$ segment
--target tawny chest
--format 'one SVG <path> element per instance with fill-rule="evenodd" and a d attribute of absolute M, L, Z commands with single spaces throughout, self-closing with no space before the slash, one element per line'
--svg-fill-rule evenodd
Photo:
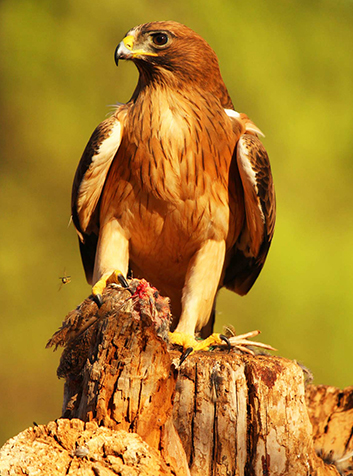
<path fill-rule="evenodd" d="M 188 248 L 196 249 L 202 242 L 208 239 L 222 240 L 227 238 L 230 228 L 232 210 L 241 199 L 237 195 L 236 187 L 232 186 L 235 177 L 230 177 L 230 173 L 236 141 L 231 127 L 221 114 L 212 118 L 208 116 L 200 123 L 199 113 L 192 116 L 192 111 L 184 117 L 179 113 L 171 113 L 171 108 L 163 108 L 162 112 L 150 116 L 139 122 L 135 109 L 127 118 L 125 123 L 134 125 L 125 129 L 120 147 L 109 172 L 101 203 L 102 216 L 117 218 L 135 248 L 146 242 L 149 248 L 154 243 L 172 247 L 171 254 L 175 255 L 181 250 Z M 238 214 L 240 223 L 244 218 Z"/>
<path fill-rule="evenodd" d="M 189 235 L 193 233 L 203 234 L 212 232 L 212 228 L 225 232 L 226 224 L 228 220 L 229 200 L 229 164 L 225 162 L 227 157 L 218 160 L 218 167 L 215 163 L 214 154 L 204 152 L 200 155 L 188 153 L 181 157 L 176 151 L 175 157 L 169 157 L 155 150 L 149 150 L 148 145 L 143 145 L 137 148 L 130 146 L 125 148 L 123 154 L 115 160 L 109 175 L 103 196 L 102 207 L 110 209 L 116 218 L 122 221 L 123 228 L 132 229 L 135 233 L 136 227 L 148 228 L 152 232 L 158 235 L 169 225 L 177 232 Z M 206 159 L 212 161 L 212 165 L 205 163 Z"/>

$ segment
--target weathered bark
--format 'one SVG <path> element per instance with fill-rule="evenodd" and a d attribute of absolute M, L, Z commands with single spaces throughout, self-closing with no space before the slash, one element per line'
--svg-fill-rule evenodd
<path fill-rule="evenodd" d="M 208 354 L 192 355 L 185 363 L 180 371 L 174 405 L 174 422 L 183 443 L 192 475 L 225 475 L 339 475 L 334 467 L 326 465 L 315 453 L 311 434 L 311 426 L 305 405 L 304 382 L 302 369 L 296 364 L 286 359 L 268 356 L 255 356 L 218 353 L 213 352 Z"/>
<path fill-rule="evenodd" d="M 303 371 L 297 364 L 286 359 L 266 355 L 256 356 L 218 350 L 193 354 L 177 369 L 180 352 L 168 350 L 166 339 L 170 316 L 166 300 L 157 295 L 153 288 L 134 280 L 131 285 L 136 294 L 131 298 L 130 292 L 111 288 L 105 292 L 101 309 L 90 298 L 69 315 L 61 328 L 50 341 L 50 345 L 65 345 L 58 372 L 66 380 L 63 413 L 64 419 L 46 426 L 27 430 L 4 446 L 0 460 L 0 475 L 23 474 L 10 470 L 8 454 L 17 458 L 32 454 L 34 446 L 41 449 L 42 461 L 46 465 L 44 448 L 62 454 L 63 466 L 56 470 L 45 466 L 47 474 L 115 474 L 128 475 L 171 474 L 183 476 L 190 472 L 192 476 L 265 475 L 339 475 L 337 469 L 316 455 L 315 448 L 330 462 L 335 460 L 326 456 L 333 449 L 337 455 L 351 450 L 351 437 L 344 439 L 345 448 L 332 447 L 326 437 L 329 420 L 345 421 L 347 430 L 352 429 L 351 392 L 338 394 L 309 386 L 308 397 L 309 412 L 314 426 L 314 440 L 305 400 Z M 119 469 L 121 465 L 133 461 L 125 454 L 131 447 L 136 449 L 133 466 Z M 331 431 L 340 432 L 335 425 Z"/>
<path fill-rule="evenodd" d="M 55 422 L 28 429 L 8 441 L 0 451 L 0 472 L 2 476 L 29 475 L 62 476 L 66 475 L 85 476 L 111 476 L 115 475 L 134 476 L 140 475 L 147 476 L 172 476 L 173 474 L 161 457 L 158 451 L 152 448 L 137 435 L 128 433 L 124 431 L 115 431 L 104 427 L 100 427 L 94 422 L 85 423 L 80 420 L 59 419 Z"/>
<path fill-rule="evenodd" d="M 353 475 L 353 387 L 348 387 L 343 390 L 328 386 L 319 386 L 309 385 L 306 392 L 306 401 L 309 415 L 313 428 L 313 434 L 314 448 L 324 461 L 328 463 L 334 463 L 341 473 L 345 475 Z"/>
<path fill-rule="evenodd" d="M 50 344 L 66 344 L 57 373 L 66 379 L 64 393 L 63 418 L 78 418 L 84 421 L 94 421 L 107 428 L 137 433 L 150 447 L 160 451 L 166 463 L 171 466 L 173 472 L 184 476 L 189 474 L 184 451 L 172 421 L 173 400 L 177 374 L 172 367 L 170 358 L 165 341 L 171 316 L 168 301 L 160 297 L 156 290 L 143 281 L 133 280 L 131 284 L 135 297 L 131 298 L 130 291 L 110 289 L 105 292 L 103 305 L 99 308 L 92 299 L 87 299 L 79 308 L 69 315 L 62 328 L 53 338 Z"/>

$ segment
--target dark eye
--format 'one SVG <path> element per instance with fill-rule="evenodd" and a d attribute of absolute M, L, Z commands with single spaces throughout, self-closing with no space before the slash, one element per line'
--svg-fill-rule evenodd
<path fill-rule="evenodd" d="M 167 34 L 165 33 L 157 33 L 152 36 L 153 42 L 156 46 L 163 46 L 167 44 L 169 39 Z"/>

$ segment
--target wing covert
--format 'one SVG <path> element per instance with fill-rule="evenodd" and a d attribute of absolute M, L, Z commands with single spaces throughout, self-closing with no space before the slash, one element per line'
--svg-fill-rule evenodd
<path fill-rule="evenodd" d="M 100 123 L 93 133 L 84 151 L 75 174 L 72 191 L 71 208 L 73 222 L 79 237 L 81 255 L 85 270 L 87 281 L 91 282 L 92 277 L 99 226 L 99 203 L 101 195 L 110 167 L 120 145 L 122 134 L 122 126 L 116 113 Z"/>
<path fill-rule="evenodd" d="M 226 287 L 242 295 L 248 292 L 256 280 L 263 266 L 273 237 L 276 213 L 275 194 L 270 164 L 266 150 L 255 133 L 259 133 L 255 125 L 249 120 L 245 125 L 246 132 L 240 136 L 236 149 L 236 158 L 239 172 L 244 192 L 245 216 L 246 216 L 244 227 L 230 254 L 229 263 L 226 270 L 224 281 Z"/>

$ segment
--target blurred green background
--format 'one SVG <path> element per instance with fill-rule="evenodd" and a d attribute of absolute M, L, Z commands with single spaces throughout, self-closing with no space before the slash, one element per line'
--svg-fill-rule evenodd
<path fill-rule="evenodd" d="M 43 423 L 60 416 L 63 382 L 57 379 L 56 370 L 60 354 L 45 349 L 45 344 L 69 311 L 81 302 L 91 291 L 84 278 L 74 227 L 69 226 L 71 184 L 80 155 L 92 131 L 107 115 L 114 103 L 128 101 L 137 80 L 137 71 L 132 63 L 123 63 L 116 69 L 113 58 L 114 48 L 130 28 L 146 21 L 172 19 L 186 24 L 202 35 L 217 52 L 223 76 L 238 111 L 246 112 L 265 133 L 264 143 L 270 154 L 277 192 L 278 216 L 275 236 L 266 266 L 253 290 L 244 298 L 222 290 L 218 304 L 217 330 L 228 322 L 240 333 L 258 328 L 262 330 L 261 338 L 279 349 L 278 354 L 300 361 L 312 370 L 316 383 L 342 387 L 352 385 L 353 283 L 353 216 L 351 203 L 353 170 L 353 3 L 349 1 L 268 1 L 206 0 L 180 0 L 174 3 L 156 0 L 87 2 L 82 0 L 2 0 L 0 4 L 1 24 L 1 145 L 0 180 L 1 214 L 0 277 L 1 281 L 0 362 L 0 444 L 35 422 Z M 59 279 L 66 271 L 73 281 L 58 292 Z"/>

